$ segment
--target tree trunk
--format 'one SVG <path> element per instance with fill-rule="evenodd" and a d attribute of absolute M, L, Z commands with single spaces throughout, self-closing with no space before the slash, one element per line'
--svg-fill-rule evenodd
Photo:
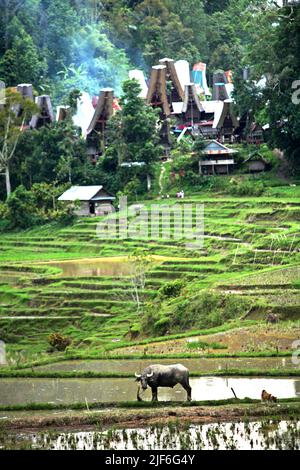
<path fill-rule="evenodd" d="M 9 166 L 7 165 L 5 169 L 6 186 L 7 198 L 10 196 L 11 192 L 11 186 L 10 177 Z"/>

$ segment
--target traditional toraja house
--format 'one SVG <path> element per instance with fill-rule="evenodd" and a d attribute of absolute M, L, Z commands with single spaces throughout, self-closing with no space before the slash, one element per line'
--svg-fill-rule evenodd
<path fill-rule="evenodd" d="M 234 137 L 234 130 L 238 125 L 238 121 L 234 114 L 233 109 L 232 102 L 228 101 L 200 101 L 197 95 L 195 85 L 190 83 L 185 90 L 185 99 L 181 114 L 177 116 L 178 122 L 175 131 L 176 135 L 183 131 L 186 127 L 190 128 L 194 134 L 199 134 L 208 139 L 218 139 L 223 142 L 232 142 Z"/>
<path fill-rule="evenodd" d="M 250 111 L 242 115 L 238 122 L 238 125 L 235 131 L 235 137 L 238 142 L 246 142 L 249 144 L 257 145 L 258 146 L 264 143 L 265 139 L 265 132 L 268 128 L 268 126 L 262 126 L 253 121 L 252 114 Z"/>
<path fill-rule="evenodd" d="M 148 92 L 146 102 L 150 105 L 155 109 L 160 109 L 160 115 L 159 115 L 161 123 L 160 136 L 160 143 L 164 148 L 165 156 L 168 157 L 170 150 L 171 145 L 170 124 L 168 119 L 171 114 L 171 110 L 167 94 L 167 84 L 166 80 L 167 74 L 167 69 L 165 65 L 159 65 L 152 67 L 152 69 Z"/>
<path fill-rule="evenodd" d="M 50 96 L 46 95 L 41 95 L 43 96 L 38 96 L 36 99 L 36 103 L 39 108 L 39 113 L 33 116 L 30 122 L 30 127 L 33 129 L 38 129 L 43 126 L 50 124 L 55 120 L 51 102 Z"/>
<path fill-rule="evenodd" d="M 197 130 L 203 113 L 203 109 L 200 101 L 196 92 L 196 88 L 194 83 L 191 83 L 185 86 L 184 99 L 180 112 L 177 113 L 178 122 L 176 127 L 174 131 L 178 136 L 178 142 L 182 139 L 183 135 L 192 134 L 190 135 L 197 134 Z M 187 129 L 190 131 L 187 134 Z"/>
<path fill-rule="evenodd" d="M 93 162 L 97 161 L 98 156 L 104 152 L 105 148 L 106 138 L 105 133 L 109 119 L 113 116 L 114 112 L 113 106 L 114 100 L 113 90 L 110 88 L 106 88 L 101 90 L 94 114 L 90 124 L 86 132 L 87 140 L 88 154 Z"/>
<path fill-rule="evenodd" d="M 199 161 L 199 173 L 206 175 L 213 175 L 228 174 L 233 169 L 235 162 L 232 155 L 237 151 L 228 148 L 217 141 L 213 140 L 207 144 L 202 152 L 202 156 Z"/>
<path fill-rule="evenodd" d="M 204 101 L 200 103 L 204 110 L 200 124 L 201 131 L 204 137 L 214 139 L 216 138 L 223 142 L 233 142 L 234 136 L 234 129 L 238 126 L 238 122 L 233 110 L 233 106 L 232 102 L 228 100 L 229 101 Z"/>
<path fill-rule="evenodd" d="M 108 214 L 114 212 L 114 208 L 112 202 L 116 198 L 106 191 L 105 191 L 102 185 L 98 185 L 96 186 L 73 186 L 62 194 L 58 199 L 59 201 L 72 202 L 79 201 L 80 205 L 75 211 L 76 215 L 81 216 L 103 215 Z"/>
<path fill-rule="evenodd" d="M 173 59 L 165 58 L 159 61 L 162 66 L 163 64 L 166 68 L 166 75 L 167 93 L 169 105 L 172 113 L 174 112 L 173 103 L 175 108 L 178 103 L 182 103 L 184 98 L 184 92 L 177 74 Z"/>
<path fill-rule="evenodd" d="M 254 151 L 244 162 L 244 163 L 250 173 L 257 173 L 266 171 L 269 169 L 269 165 L 266 159 L 257 151 Z"/>
<path fill-rule="evenodd" d="M 166 72 L 166 66 L 162 65 L 152 67 L 151 75 L 147 97 L 147 103 L 154 108 L 160 108 L 160 115 L 161 121 L 170 116 L 171 112 L 169 104 L 167 95 Z"/>

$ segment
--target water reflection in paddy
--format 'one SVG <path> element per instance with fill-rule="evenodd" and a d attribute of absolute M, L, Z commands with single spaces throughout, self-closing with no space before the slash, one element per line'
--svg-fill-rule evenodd
<path fill-rule="evenodd" d="M 187 426 L 183 429 L 174 424 L 141 428 L 122 429 L 82 432 L 69 432 L 50 434 L 37 434 L 29 433 L 6 436 L 6 448 L 20 448 L 23 444 L 35 449 L 70 450 L 166 450 L 196 450 L 200 449 L 207 450 L 217 449 L 222 450 L 269 450 L 284 449 L 295 450 L 300 448 L 300 422 L 266 420 L 247 423 L 240 422 L 232 423 L 215 423 L 200 425 L 193 425 Z"/>
<path fill-rule="evenodd" d="M 28 403 L 64 403 L 69 404 L 77 402 L 100 402 L 107 403 L 111 402 L 136 401 L 137 383 L 133 379 L 109 379 L 0 379 L 0 404 L 8 405 Z M 238 398 L 248 398 L 259 399 L 263 388 L 280 398 L 288 398 L 300 396 L 300 379 L 294 378 L 248 378 L 202 377 L 191 379 L 192 395 L 193 400 L 210 400 L 227 399 L 233 397 L 231 387 L 235 390 Z M 168 388 L 159 388 L 158 395 L 160 401 L 181 400 L 186 400 L 186 392 L 178 384 L 174 389 Z M 151 392 L 149 388 L 142 396 L 143 400 L 151 400 Z"/>

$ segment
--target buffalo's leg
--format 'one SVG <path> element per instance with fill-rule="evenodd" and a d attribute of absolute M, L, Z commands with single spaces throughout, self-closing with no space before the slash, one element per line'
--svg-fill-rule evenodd
<path fill-rule="evenodd" d="M 151 387 L 152 393 L 152 401 L 158 401 L 157 392 L 157 387 Z"/>
<path fill-rule="evenodd" d="M 186 390 L 187 394 L 187 401 L 191 401 L 191 394 L 192 390 L 189 383 L 189 380 L 186 381 L 182 383 L 181 382 L 182 387 Z"/>

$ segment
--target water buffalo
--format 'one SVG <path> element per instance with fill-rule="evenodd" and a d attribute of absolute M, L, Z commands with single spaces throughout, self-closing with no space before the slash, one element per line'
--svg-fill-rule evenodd
<path fill-rule="evenodd" d="M 191 388 L 189 382 L 189 370 L 181 364 L 176 364 L 174 365 L 153 365 L 149 366 L 140 374 L 135 373 L 136 379 L 139 382 L 141 382 L 142 389 L 146 390 L 148 385 L 152 390 L 152 401 L 157 401 L 157 391 L 158 387 L 173 387 L 177 384 L 181 384 L 183 388 L 187 391 L 187 400 L 191 402 Z"/>

